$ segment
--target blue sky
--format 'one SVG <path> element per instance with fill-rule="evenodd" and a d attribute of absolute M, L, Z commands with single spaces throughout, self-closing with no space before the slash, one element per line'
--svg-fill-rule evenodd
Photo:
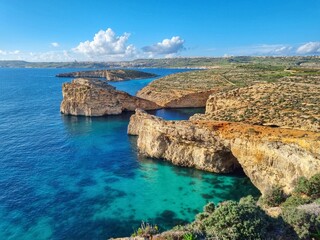
<path fill-rule="evenodd" d="M 19 59 L 31 61 L 63 61 L 84 60 L 113 61 L 153 57 L 157 58 L 179 56 L 218 56 L 241 55 L 320 55 L 320 0 L 169 0 L 76 0 L 0 0 L 0 59 Z"/>

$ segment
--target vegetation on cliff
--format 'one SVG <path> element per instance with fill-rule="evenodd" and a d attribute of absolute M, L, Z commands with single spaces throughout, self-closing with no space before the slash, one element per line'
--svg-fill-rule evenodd
<path fill-rule="evenodd" d="M 137 96 L 156 102 L 159 105 L 167 107 L 192 107 L 196 99 L 208 92 L 207 98 L 212 94 L 211 98 L 224 99 L 230 97 L 236 102 L 230 109 L 224 108 L 218 113 L 213 113 L 215 119 L 231 121 L 266 122 L 278 118 L 280 108 L 288 120 L 293 115 L 294 121 L 302 116 L 301 121 L 314 122 L 319 120 L 319 109 L 316 104 L 319 93 L 320 70 L 317 58 L 312 62 L 295 64 L 289 61 L 285 58 L 248 58 L 247 61 L 227 61 L 227 63 L 216 63 L 216 65 L 208 65 L 206 70 L 181 73 L 167 76 L 154 81 L 140 91 Z M 185 101 L 178 102 L 184 98 L 190 98 L 189 105 Z M 206 99 L 202 103 L 205 107 Z M 273 110 L 268 114 L 268 109 Z M 238 95 L 236 90 L 240 89 Z M 261 85 L 255 86 L 258 82 Z M 260 107 L 264 108 L 259 112 Z M 213 109 L 208 108 L 207 112 Z M 258 114 L 257 118 L 252 117 Z M 245 104 L 247 102 L 247 106 L 241 106 Z M 245 102 L 240 105 L 243 100 Z M 281 118 L 278 122 L 282 122 Z"/>
<path fill-rule="evenodd" d="M 185 236 L 191 236 L 195 239 L 284 239 L 292 240 L 297 239 L 320 239 L 320 174 L 317 174 L 308 180 L 304 178 L 300 178 L 292 195 L 282 199 L 279 203 L 278 199 L 279 191 L 271 191 L 269 196 L 264 196 L 258 202 L 250 196 L 243 198 L 238 202 L 232 201 L 221 202 L 216 207 L 212 202 L 206 205 L 203 212 L 198 214 L 192 223 L 182 226 L 178 226 L 171 230 L 156 236 L 157 239 L 185 239 Z M 276 216 L 270 216 L 264 210 L 268 211 L 271 207 L 266 204 L 265 200 L 273 198 L 275 201 L 269 204 L 276 207 L 278 211 Z"/>

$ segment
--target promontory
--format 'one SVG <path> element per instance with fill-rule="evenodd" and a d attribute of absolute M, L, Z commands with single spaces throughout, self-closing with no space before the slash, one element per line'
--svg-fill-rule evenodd
<path fill-rule="evenodd" d="M 120 81 L 132 79 L 138 79 L 153 78 L 158 76 L 155 74 L 140 71 L 125 69 L 115 69 L 113 70 L 99 70 L 85 71 L 81 71 L 66 73 L 62 73 L 57 75 L 57 77 L 62 77 L 83 78 L 103 78 L 107 80 L 108 81 Z"/>
<path fill-rule="evenodd" d="M 132 96 L 125 92 L 116 90 L 113 86 L 109 85 L 106 81 L 102 81 L 97 79 L 76 78 L 70 83 L 64 83 L 62 88 L 63 98 L 60 108 L 61 113 L 69 115 L 98 116 L 119 114 L 125 111 L 133 111 L 137 108 L 141 108 L 147 110 L 152 110 L 161 108 L 158 105 L 151 101 Z"/>

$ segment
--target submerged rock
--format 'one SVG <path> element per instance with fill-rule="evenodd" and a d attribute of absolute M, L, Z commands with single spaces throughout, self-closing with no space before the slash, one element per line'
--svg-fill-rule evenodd
<path fill-rule="evenodd" d="M 133 111 L 137 108 L 141 108 L 147 110 L 159 109 L 160 107 L 153 102 L 136 97 L 122 91 L 117 90 L 106 82 L 95 79 L 90 79 L 78 78 L 80 79 L 75 79 L 70 83 L 64 83 L 62 88 L 63 98 L 60 108 L 61 113 L 72 115 L 97 116 L 109 115 L 122 113 L 124 111 Z"/>

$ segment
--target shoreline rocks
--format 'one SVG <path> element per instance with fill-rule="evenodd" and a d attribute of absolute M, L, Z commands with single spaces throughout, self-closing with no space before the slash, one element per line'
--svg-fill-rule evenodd
<path fill-rule="evenodd" d="M 62 88 L 63 98 L 60 108 L 61 113 L 70 115 L 99 116 L 119 114 L 125 111 L 133 111 L 137 108 L 141 108 L 147 110 L 153 110 L 162 108 L 153 102 L 133 96 L 125 92 L 116 90 L 116 89 L 105 81 L 94 79 L 77 78 L 70 83 L 64 83 Z"/>
<path fill-rule="evenodd" d="M 128 128 L 128 134 L 134 135 L 138 135 L 137 143 L 140 154 L 149 157 L 164 159 L 170 161 L 176 165 L 188 167 L 194 167 L 203 170 L 219 173 L 230 173 L 241 167 L 252 182 L 263 194 L 273 187 L 280 186 L 287 193 L 291 192 L 298 177 L 304 176 L 308 178 L 313 175 L 320 172 L 320 133 L 316 132 L 277 128 L 266 127 L 240 123 L 222 122 L 206 120 L 201 121 L 197 120 L 193 121 L 166 121 L 162 119 L 148 114 L 141 110 L 136 110 L 135 115 L 131 116 L 130 122 Z"/>

